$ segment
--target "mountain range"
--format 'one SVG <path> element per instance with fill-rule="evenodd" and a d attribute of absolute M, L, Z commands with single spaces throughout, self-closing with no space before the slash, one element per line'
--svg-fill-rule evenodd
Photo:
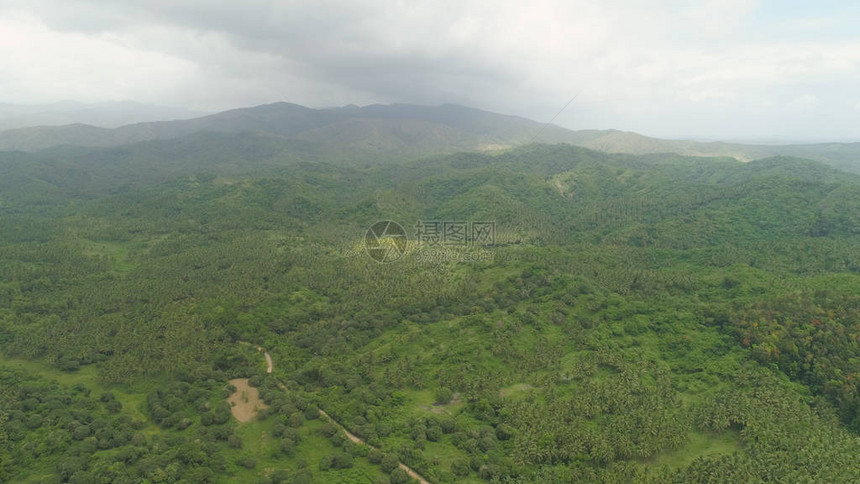
<path fill-rule="evenodd" d="M 323 153 L 329 158 L 352 158 L 366 161 L 378 157 L 414 157 L 462 152 L 494 152 L 530 143 L 565 143 L 610 153 L 644 154 L 673 153 L 690 156 L 727 157 L 748 161 L 775 156 L 795 156 L 822 162 L 847 171 L 860 172 L 860 143 L 841 143 L 764 145 L 660 139 L 618 130 L 571 130 L 518 117 L 494 113 L 457 105 L 423 106 L 404 104 L 357 106 L 352 105 L 338 108 L 314 109 L 290 103 L 279 103 L 231 110 L 196 118 L 133 123 L 113 128 L 79 122 L 60 126 L 25 127 L 0 131 L 0 151 L 37 151 L 65 146 L 92 147 L 113 147 L 154 140 L 176 139 L 200 133 L 243 134 L 261 135 L 288 142 L 305 150 Z M 0 105 L 0 127 L 6 126 L 2 121 L 8 109 Z"/>

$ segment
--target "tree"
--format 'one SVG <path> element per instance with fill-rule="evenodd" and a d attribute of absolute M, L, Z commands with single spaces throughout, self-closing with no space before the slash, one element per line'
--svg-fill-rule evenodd
<path fill-rule="evenodd" d="M 452 461 L 451 466 L 451 470 L 455 476 L 460 477 L 464 477 L 468 476 L 471 471 L 470 467 L 467 461 L 461 458 L 457 458 Z"/>
<path fill-rule="evenodd" d="M 399 466 L 399 460 L 397 456 L 393 454 L 388 453 L 384 453 L 380 462 L 380 466 L 383 471 L 387 473 L 391 472 Z"/>
<path fill-rule="evenodd" d="M 231 434 L 228 438 L 228 445 L 233 448 L 237 449 L 242 447 L 242 442 L 241 438 L 237 435 L 235 434 Z"/>
<path fill-rule="evenodd" d="M 404 484 L 408 483 L 411 479 L 406 471 L 401 468 L 396 468 L 390 473 L 389 477 L 391 484 Z"/>
<path fill-rule="evenodd" d="M 371 463 L 376 464 L 380 464 L 382 460 L 383 456 L 382 452 L 376 448 L 371 448 L 367 454 L 367 458 Z"/>

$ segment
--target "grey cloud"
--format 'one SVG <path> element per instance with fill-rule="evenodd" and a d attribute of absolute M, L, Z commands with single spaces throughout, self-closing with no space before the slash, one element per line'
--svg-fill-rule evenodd
<path fill-rule="evenodd" d="M 281 100 L 316 106 L 353 102 L 459 103 L 543 120 L 550 118 L 576 91 L 584 92 L 558 122 L 575 128 L 608 127 L 636 130 L 655 135 L 769 136 L 778 130 L 795 132 L 815 131 L 815 117 L 840 102 L 849 108 L 837 117 L 860 122 L 853 106 L 860 97 L 855 83 L 860 70 L 860 41 L 829 44 L 772 42 L 745 39 L 738 26 L 754 29 L 750 15 L 759 2 L 743 0 L 728 2 L 680 2 L 608 0 L 600 3 L 580 1 L 540 1 L 527 4 L 506 0 L 486 4 L 478 1 L 414 1 L 410 2 L 325 0 L 316 2 L 253 0 L 142 1 L 122 2 L 99 0 L 0 0 L 0 15 L 16 10 L 28 12 L 54 31 L 116 40 L 136 52 L 156 52 L 184 61 L 195 70 L 184 69 L 174 88 L 152 95 L 172 103 L 184 103 L 207 110 Z M 786 108 L 791 100 L 815 95 L 821 102 L 803 112 Z M 858 130 L 842 123 L 833 137 L 860 136 Z M 146 80 L 135 80 L 127 89 L 131 94 L 146 93 Z M 804 52 L 801 63 L 791 52 Z M 707 30 L 695 24 L 708 21 Z M 817 136 L 829 137 L 822 129 Z"/>
<path fill-rule="evenodd" d="M 517 82 L 517 70 L 508 65 L 495 65 L 473 50 L 465 49 L 445 53 L 444 58 L 434 52 L 434 47 L 445 48 L 447 26 L 453 20 L 442 14 L 421 18 L 408 15 L 409 6 L 391 7 L 385 2 L 332 2 L 216 1 L 194 2 L 152 1 L 129 4 L 104 1 L 63 2 L 39 0 L 26 3 L 53 29 L 88 33 L 122 32 L 151 25 L 165 25 L 222 34 L 240 51 L 268 54 L 284 60 L 301 71 L 301 75 L 369 93 L 380 98 L 432 102 L 443 102 L 438 93 L 461 93 L 455 101 L 463 102 L 469 99 L 465 92 L 481 85 Z M 161 47 L 181 56 L 186 50 L 184 46 L 165 43 Z M 232 76 L 245 77 L 246 72 L 235 70 Z"/>

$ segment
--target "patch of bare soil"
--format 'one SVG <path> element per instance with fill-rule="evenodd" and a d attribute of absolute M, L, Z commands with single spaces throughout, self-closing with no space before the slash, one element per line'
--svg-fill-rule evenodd
<path fill-rule="evenodd" d="M 247 422 L 256 417 L 259 411 L 268 407 L 260 398 L 257 388 L 251 387 L 248 383 L 248 378 L 232 379 L 228 382 L 237 389 L 227 400 L 231 407 L 231 411 L 234 417 L 240 422 Z"/>

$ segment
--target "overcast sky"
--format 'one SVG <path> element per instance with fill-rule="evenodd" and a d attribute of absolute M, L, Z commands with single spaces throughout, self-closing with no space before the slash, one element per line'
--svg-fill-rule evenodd
<path fill-rule="evenodd" d="M 547 122 L 578 92 L 576 99 L 555 121 L 568 128 L 618 128 L 660 137 L 715 139 L 860 140 L 860 7 L 849 1 L 654 0 L 546 1 L 411 0 L 407 1 L 347 0 L 281 1 L 259 0 L 0 0 L 0 103 L 43 103 L 69 99 L 87 102 L 133 100 L 213 111 L 285 100 L 313 107 L 394 102 L 428 104 L 456 103 Z"/>

